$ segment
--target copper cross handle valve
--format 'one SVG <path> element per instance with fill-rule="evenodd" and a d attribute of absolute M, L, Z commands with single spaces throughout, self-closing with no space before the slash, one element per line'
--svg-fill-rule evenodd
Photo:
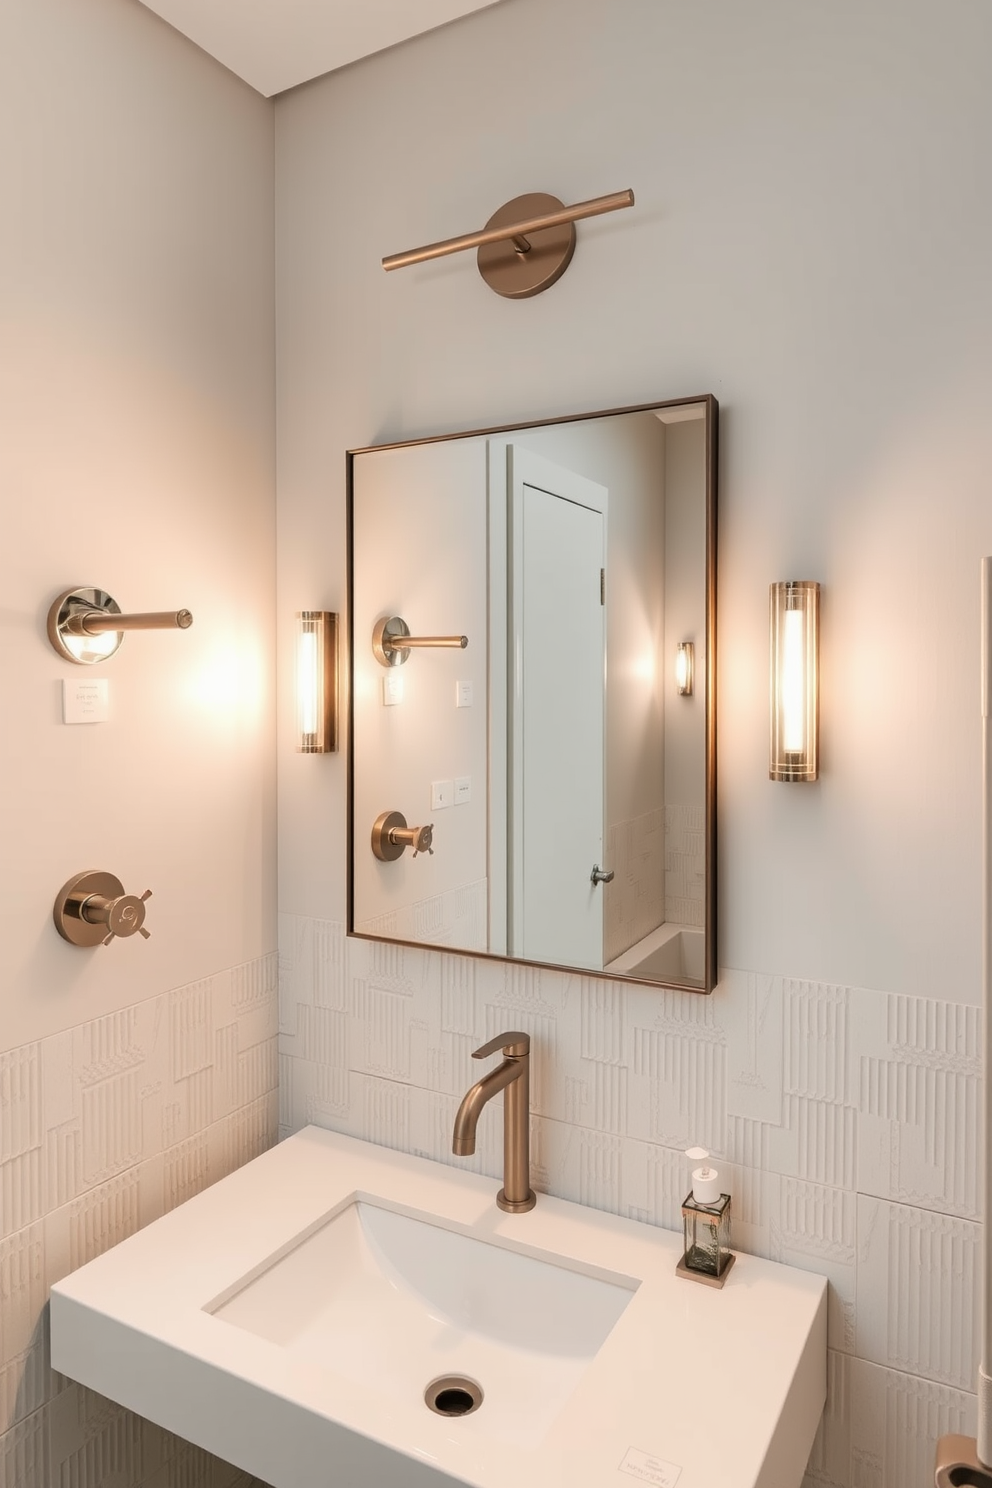
<path fill-rule="evenodd" d="M 139 932 L 143 938 L 149 938 L 150 932 L 144 929 L 145 902 L 152 894 L 148 889 L 140 897 L 125 893 L 123 885 L 116 876 L 99 870 L 89 870 L 76 875 L 64 884 L 55 901 L 53 916 L 56 927 L 62 937 L 75 945 L 89 948 L 100 944 L 109 945 L 114 938 L 125 938 Z"/>
<path fill-rule="evenodd" d="M 433 833 L 433 824 L 417 827 L 408 827 L 404 815 L 395 811 L 385 811 L 377 817 L 372 829 L 371 842 L 373 854 L 382 862 L 396 861 L 410 845 L 414 850 L 413 856 L 426 852 L 433 855 L 432 839 Z"/>

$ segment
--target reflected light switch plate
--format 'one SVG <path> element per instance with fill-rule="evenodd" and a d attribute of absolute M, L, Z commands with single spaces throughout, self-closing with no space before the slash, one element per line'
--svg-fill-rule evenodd
<path fill-rule="evenodd" d="M 106 722 L 109 715 L 109 685 L 107 680 L 88 678 L 84 680 L 62 680 L 63 708 L 63 723 L 68 724 L 80 724 Z"/>
<path fill-rule="evenodd" d="M 403 699 L 404 683 L 403 676 L 392 670 L 382 678 L 382 699 L 384 707 L 401 703 Z"/>

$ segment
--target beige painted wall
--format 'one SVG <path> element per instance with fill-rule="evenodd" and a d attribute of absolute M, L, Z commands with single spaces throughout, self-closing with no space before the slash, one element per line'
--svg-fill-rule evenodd
<path fill-rule="evenodd" d="M 272 109 L 133 0 L 5 0 L 0 9 L 0 416 L 0 640 L 4 669 L 0 761 L 0 916 L 0 1483 L 37 1488 L 62 1480 L 93 1488 L 100 1482 L 209 1481 L 203 1458 L 48 1372 L 42 1309 L 50 1282 L 271 1142 L 275 1119 L 274 979 L 273 490 Z M 61 679 L 83 672 L 58 659 L 45 638 L 49 602 L 73 582 L 105 586 L 126 611 L 188 606 L 196 617 L 190 632 L 130 635 L 111 662 L 89 670 L 110 683 L 110 721 L 94 726 L 61 723 Z M 152 936 L 83 951 L 60 940 L 50 918 L 55 893 L 69 876 L 91 866 L 117 872 L 130 892 L 153 891 L 146 921 Z"/>
<path fill-rule="evenodd" d="M 354 591 L 355 807 L 358 842 L 354 881 L 356 929 L 474 949 L 487 947 L 487 769 L 488 701 L 486 441 L 476 440 L 365 453 L 356 458 L 354 479 L 355 581 Z M 395 614 L 406 620 L 413 636 L 466 634 L 467 649 L 412 650 L 405 664 L 385 669 L 373 655 L 372 634 L 376 621 Z M 433 851 L 382 863 L 370 851 L 371 826 L 383 811 L 400 811 L 410 826 L 434 824 Z M 435 809 L 432 805 L 432 782 L 470 779 L 471 800 Z M 382 688 L 387 677 L 402 689 L 401 702 L 385 705 Z M 456 706 L 457 683 L 472 683 L 472 706 Z"/>

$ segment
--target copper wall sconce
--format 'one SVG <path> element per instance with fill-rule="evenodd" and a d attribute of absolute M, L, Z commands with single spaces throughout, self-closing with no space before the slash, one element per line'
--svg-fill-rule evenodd
<path fill-rule="evenodd" d="M 388 271 L 474 248 L 478 250 L 477 261 L 480 274 L 493 291 L 507 298 L 527 298 L 546 290 L 565 273 L 574 252 L 576 240 L 575 221 L 634 206 L 634 193 L 630 189 L 566 207 L 557 197 L 544 193 L 529 193 L 510 200 L 494 213 L 481 231 L 441 241 L 381 259 L 383 269 Z"/>
<path fill-rule="evenodd" d="M 337 751 L 338 697 L 338 617 L 336 613 L 321 611 L 301 611 L 296 617 L 296 751 L 309 754 Z"/>
<path fill-rule="evenodd" d="M 692 696 L 694 685 L 694 644 L 690 642 L 681 642 L 677 644 L 675 666 L 675 678 L 677 694 L 681 696 Z"/>
<path fill-rule="evenodd" d="M 820 585 L 813 581 L 785 581 L 770 585 L 770 644 L 771 702 L 769 778 L 776 781 L 809 782 L 818 779 L 818 742 L 819 728 L 818 641 Z"/>

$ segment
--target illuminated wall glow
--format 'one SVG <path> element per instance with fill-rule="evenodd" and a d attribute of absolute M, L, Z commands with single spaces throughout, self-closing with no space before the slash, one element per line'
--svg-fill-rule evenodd
<path fill-rule="evenodd" d="M 770 585 L 771 736 L 769 774 L 771 779 L 783 781 L 814 781 L 818 775 L 818 644 L 819 584 L 811 581 L 787 581 Z"/>
<path fill-rule="evenodd" d="M 337 616 L 328 612 L 305 611 L 297 613 L 296 646 L 296 752 L 313 753 L 331 752 L 337 748 Z"/>

